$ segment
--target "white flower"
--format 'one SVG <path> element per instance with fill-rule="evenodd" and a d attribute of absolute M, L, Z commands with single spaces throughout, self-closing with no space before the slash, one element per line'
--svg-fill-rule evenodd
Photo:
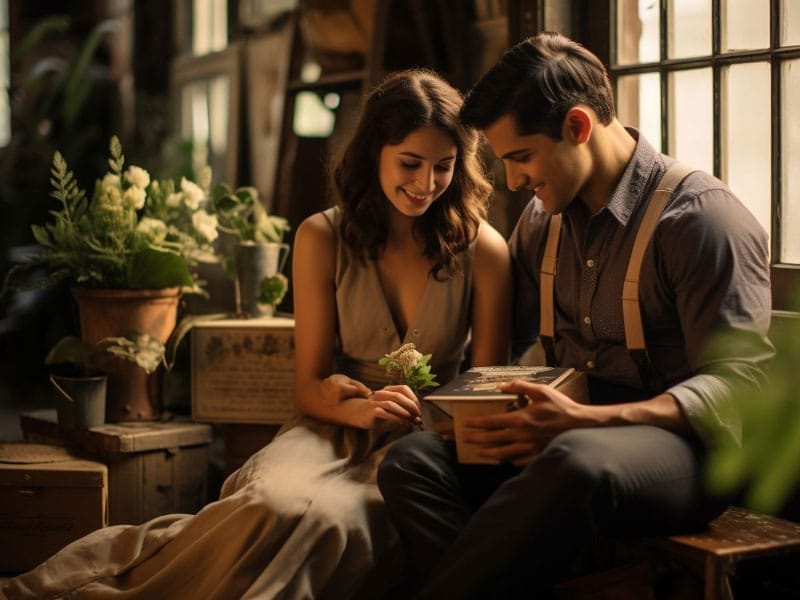
<path fill-rule="evenodd" d="M 141 209 L 144 205 L 146 200 L 146 193 L 145 189 L 139 187 L 133 186 L 124 191 L 123 198 L 124 204 L 137 210 Z"/>
<path fill-rule="evenodd" d="M 183 177 L 181 180 L 181 189 L 184 195 L 184 201 L 186 206 L 191 210 L 197 210 L 205 199 L 205 192 L 201 187 Z"/>
<path fill-rule="evenodd" d="M 176 208 L 180 207 L 183 198 L 183 194 L 179 192 L 175 192 L 168 195 L 165 202 L 167 206 L 172 208 Z"/>
<path fill-rule="evenodd" d="M 435 380 L 436 375 L 430 372 L 430 365 L 428 364 L 431 354 L 424 355 L 417 351 L 414 343 L 406 343 L 396 350 L 385 355 L 378 361 L 379 365 L 386 367 L 387 378 L 390 383 L 403 383 L 416 392 L 429 387 L 435 387 L 439 385 Z"/>
<path fill-rule="evenodd" d="M 136 228 L 139 231 L 145 234 L 153 241 L 163 241 L 166 237 L 168 230 L 167 225 L 162 220 L 149 217 L 143 217 L 138 224 Z"/>
<path fill-rule="evenodd" d="M 150 184 L 150 175 L 144 168 L 132 165 L 124 172 L 125 179 L 134 186 L 143 190 Z"/>
<path fill-rule="evenodd" d="M 101 205 L 108 207 L 120 207 L 123 203 L 122 194 L 119 187 L 113 187 L 109 186 L 108 189 L 104 190 L 104 195 L 101 199 Z"/>
<path fill-rule="evenodd" d="M 118 191 L 120 186 L 120 180 L 119 176 L 112 173 L 107 173 L 103 178 L 101 184 L 101 189 L 104 194 L 110 194 L 112 189 Z"/>
<path fill-rule="evenodd" d="M 404 376 L 407 377 L 416 366 L 423 355 L 418 351 L 417 351 L 414 343 L 406 343 L 388 355 L 395 362 L 397 367 L 402 371 Z"/>
<path fill-rule="evenodd" d="M 218 223 L 216 215 L 212 215 L 201 209 L 192 214 L 192 222 L 195 229 L 209 241 L 214 241 L 218 236 L 217 225 Z"/>

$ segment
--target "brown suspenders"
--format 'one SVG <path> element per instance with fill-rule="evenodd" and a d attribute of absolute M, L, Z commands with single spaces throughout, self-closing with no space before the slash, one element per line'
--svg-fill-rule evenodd
<path fill-rule="evenodd" d="M 685 164 L 676 161 L 665 172 L 651 198 L 639 227 L 630 256 L 622 293 L 622 303 L 626 345 L 632 357 L 639 368 L 643 383 L 649 391 L 662 391 L 663 383 L 659 374 L 653 367 L 647 352 L 643 329 L 639 299 L 640 272 L 644 254 L 660 217 L 674 190 L 693 169 Z M 555 331 L 554 298 L 554 283 L 560 234 L 561 214 L 551 216 L 542 264 L 540 271 L 540 339 L 545 352 L 548 365 L 555 365 L 554 339 Z"/>

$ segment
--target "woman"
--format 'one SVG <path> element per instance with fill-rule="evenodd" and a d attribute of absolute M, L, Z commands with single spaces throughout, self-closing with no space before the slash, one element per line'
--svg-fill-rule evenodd
<path fill-rule="evenodd" d="M 72 544 L 32 572 L 10 581 L 8 598 L 40 597 L 58 591 L 77 590 L 73 597 L 178 598 L 231 598 L 382 597 L 397 578 L 401 565 L 396 534 L 388 522 L 375 481 L 376 468 L 388 445 L 420 422 L 421 410 L 414 392 L 404 385 L 386 385 L 386 372 L 376 361 L 405 342 L 414 342 L 420 351 L 432 354 L 432 369 L 442 383 L 456 375 L 469 341 L 472 364 L 496 364 L 506 361 L 509 343 L 510 261 L 504 239 L 483 220 L 490 189 L 476 158 L 477 134 L 459 124 L 460 94 L 432 72 L 415 70 L 392 74 L 366 98 L 359 123 L 333 174 L 340 206 L 307 218 L 299 227 L 295 238 L 293 272 L 295 290 L 296 402 L 299 415 L 269 444 L 226 480 L 220 498 L 194 516 L 168 515 L 139 526 L 122 526 L 96 532 Z"/>

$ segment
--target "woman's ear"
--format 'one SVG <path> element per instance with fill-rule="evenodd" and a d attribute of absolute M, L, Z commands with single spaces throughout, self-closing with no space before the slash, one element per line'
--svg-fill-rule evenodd
<path fill-rule="evenodd" d="M 566 138 L 576 143 L 585 143 L 591 135 L 593 123 L 590 113 L 585 109 L 579 106 L 575 106 L 568 110 L 564 120 L 562 135 Z"/>

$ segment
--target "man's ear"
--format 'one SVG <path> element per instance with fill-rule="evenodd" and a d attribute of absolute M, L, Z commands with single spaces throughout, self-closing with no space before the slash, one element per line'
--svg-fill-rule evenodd
<path fill-rule="evenodd" d="M 593 124 L 590 114 L 587 110 L 579 106 L 574 106 L 568 110 L 564 120 L 562 134 L 565 138 L 577 143 L 585 143 L 591 135 Z"/>

